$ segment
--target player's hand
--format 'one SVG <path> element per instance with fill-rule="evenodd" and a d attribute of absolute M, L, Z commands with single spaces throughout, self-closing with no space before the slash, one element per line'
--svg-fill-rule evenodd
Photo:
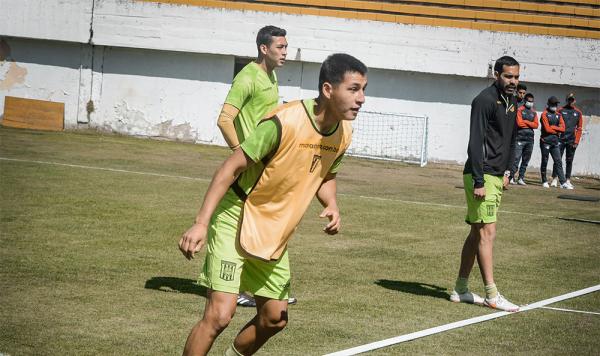
<path fill-rule="evenodd" d="M 206 241 L 207 230 L 207 226 L 203 224 L 195 223 L 192 227 L 187 230 L 182 236 L 179 242 L 179 248 L 183 255 L 189 260 L 193 259 L 196 252 L 199 252 L 204 245 Z"/>
<path fill-rule="evenodd" d="M 474 198 L 480 200 L 484 200 L 486 195 L 485 187 L 480 187 L 482 188 L 474 188 Z"/>
<path fill-rule="evenodd" d="M 338 207 L 332 208 L 327 206 L 320 215 L 320 218 L 325 218 L 326 216 L 329 220 L 329 223 L 324 227 L 323 231 L 330 235 L 334 235 L 338 233 L 341 226 L 341 219 Z"/>
<path fill-rule="evenodd" d="M 507 176 L 503 176 L 503 188 L 504 190 L 508 189 L 509 182 L 509 178 Z"/>
<path fill-rule="evenodd" d="M 573 144 L 572 146 L 574 149 L 577 148 L 578 144 Z"/>

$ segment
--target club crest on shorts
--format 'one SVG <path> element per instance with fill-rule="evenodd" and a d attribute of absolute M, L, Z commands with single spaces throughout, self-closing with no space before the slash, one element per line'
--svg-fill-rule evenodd
<path fill-rule="evenodd" d="M 222 260 L 221 263 L 220 274 L 220 278 L 226 281 L 230 281 L 234 280 L 236 267 L 236 264 L 232 262 Z"/>
<path fill-rule="evenodd" d="M 486 208 L 487 208 L 486 212 L 487 210 L 487 215 L 490 216 L 494 216 L 495 209 L 495 205 L 487 205 Z"/>

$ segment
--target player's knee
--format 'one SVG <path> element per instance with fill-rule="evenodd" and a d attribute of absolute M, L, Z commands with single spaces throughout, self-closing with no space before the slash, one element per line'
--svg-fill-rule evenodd
<path fill-rule="evenodd" d="M 229 324 L 233 318 L 233 314 L 227 310 L 214 308 L 210 308 L 212 309 L 207 310 L 204 316 L 204 319 L 213 330 L 219 333 L 225 329 Z"/>
<path fill-rule="evenodd" d="M 262 328 L 269 331 L 274 334 L 282 330 L 286 327 L 288 320 L 288 316 L 287 311 L 283 310 L 278 311 L 274 311 L 261 316 L 260 319 L 260 323 Z"/>

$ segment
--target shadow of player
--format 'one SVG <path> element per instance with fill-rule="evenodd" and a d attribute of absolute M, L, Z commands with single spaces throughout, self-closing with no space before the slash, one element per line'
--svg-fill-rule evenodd
<path fill-rule="evenodd" d="M 397 281 L 384 279 L 380 279 L 373 282 L 376 284 L 387 289 L 399 291 L 404 293 L 408 293 L 416 295 L 425 296 L 444 299 L 449 300 L 449 295 L 446 290 L 446 289 L 435 285 L 424 283 L 415 282 Z"/>
<path fill-rule="evenodd" d="M 198 295 L 206 298 L 207 293 L 207 289 L 205 287 L 198 285 L 196 281 L 191 279 L 187 279 L 172 277 L 153 277 L 146 281 L 145 286 L 146 289 L 152 289 L 161 291 L 165 292 L 178 293 L 184 293 Z"/>

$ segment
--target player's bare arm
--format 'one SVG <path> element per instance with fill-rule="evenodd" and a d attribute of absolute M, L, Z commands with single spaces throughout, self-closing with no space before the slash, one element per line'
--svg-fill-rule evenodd
<path fill-rule="evenodd" d="M 337 192 L 336 174 L 332 173 L 328 173 L 317 193 L 317 197 L 321 204 L 323 205 L 324 209 L 320 215 L 321 219 L 326 217 L 329 219 L 329 223 L 324 227 L 323 231 L 328 234 L 333 235 L 337 234 L 341 226 L 341 219 L 337 202 L 336 192 Z"/>
<path fill-rule="evenodd" d="M 182 236 L 179 242 L 179 248 L 183 255 L 189 260 L 193 258 L 195 253 L 199 251 L 205 245 L 207 231 L 210 219 L 218 204 L 225 194 L 228 189 L 238 176 L 245 170 L 254 164 L 252 160 L 246 156 L 243 150 L 236 150 L 222 165 L 215 174 L 209 186 L 202 205 L 196 217 L 194 225 L 187 230 Z"/>

